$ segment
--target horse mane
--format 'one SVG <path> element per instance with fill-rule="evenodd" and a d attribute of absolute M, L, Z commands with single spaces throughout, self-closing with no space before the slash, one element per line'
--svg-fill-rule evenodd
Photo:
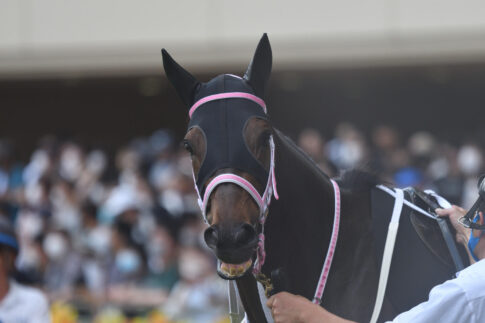
<path fill-rule="evenodd" d="M 354 192 L 360 192 L 369 190 L 379 184 L 386 184 L 380 177 L 378 174 L 368 170 L 360 168 L 348 170 L 343 172 L 337 180 L 341 188 Z"/>
<path fill-rule="evenodd" d="M 291 139 L 280 131 L 276 129 L 275 130 L 278 137 L 288 150 L 294 153 L 295 158 L 302 162 L 303 164 L 307 165 L 309 169 L 313 172 L 315 176 L 319 177 L 323 177 L 327 180 L 331 179 L 327 174 L 323 172 L 313 159 L 305 152 Z"/>

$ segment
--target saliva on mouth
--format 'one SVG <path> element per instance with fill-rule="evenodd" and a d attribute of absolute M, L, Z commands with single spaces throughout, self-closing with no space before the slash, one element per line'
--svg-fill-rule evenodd
<path fill-rule="evenodd" d="M 240 264 L 229 264 L 222 261 L 218 259 L 217 264 L 217 272 L 220 277 L 227 280 L 232 280 L 243 277 L 249 270 L 252 266 L 253 262 L 251 258 L 248 260 Z"/>

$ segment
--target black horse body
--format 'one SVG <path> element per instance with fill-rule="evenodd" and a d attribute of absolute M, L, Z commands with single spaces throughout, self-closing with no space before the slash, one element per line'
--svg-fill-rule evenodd
<path fill-rule="evenodd" d="M 275 171 L 279 200 L 273 199 L 270 205 L 265 226 L 265 242 L 266 260 L 261 272 L 268 278 L 277 270 L 283 271 L 285 279 L 284 286 L 274 286 L 289 292 L 313 299 L 329 244 L 334 218 L 334 189 L 329 177 L 289 139 L 276 129 L 271 129 L 276 148 Z M 375 177 L 363 172 L 351 172 L 338 180 L 341 190 L 341 219 L 336 250 L 323 298 L 323 306 L 333 313 L 355 321 L 369 321 L 374 306 L 385 239 L 394 201 L 389 195 L 374 188 L 379 181 Z M 380 320 L 391 319 L 397 314 L 425 300 L 430 289 L 435 285 L 452 277 L 455 271 L 435 220 L 421 218 L 405 206 L 403 210 L 388 283 Z M 195 97 L 210 88 L 216 88 L 220 92 L 207 92 L 205 96 L 231 91 L 248 91 L 261 97 L 264 93 L 264 87 L 271 70 L 271 51 L 268 39 L 265 35 L 259 44 L 252 62 L 244 78 L 230 78 L 237 86 L 233 89 L 227 89 L 226 77 L 217 77 L 204 86 L 180 66 L 164 51 L 164 66 L 168 77 L 188 107 L 195 103 Z M 239 276 L 236 281 L 246 311 L 251 322 L 265 322 L 264 317 L 254 277 L 247 272 L 246 276 Z M 216 239 L 212 246 L 217 246 L 218 233 L 212 224 L 206 232 L 206 241 Z M 257 238 L 254 227 L 246 223 L 238 228 L 251 228 L 251 237 Z M 225 136 L 226 132 L 220 132 L 216 137 Z M 244 136 L 240 132 L 231 135 Z M 247 249 L 252 252 L 252 243 Z"/>
<path fill-rule="evenodd" d="M 268 277 L 277 269 L 283 270 L 286 279 L 285 290 L 312 300 L 315 292 L 329 244 L 333 224 L 334 204 L 334 191 L 329 177 L 289 139 L 275 129 L 277 183 L 280 199 L 272 201 L 265 228 L 267 259 L 261 271 Z M 367 173 L 356 171 L 347 174 L 337 181 L 341 188 L 341 213 L 340 228 L 337 245 L 322 304 L 329 311 L 345 318 L 361 322 L 369 321 L 374 307 L 377 291 L 383 247 L 394 202 L 393 198 L 376 188 L 377 178 Z M 398 314 L 425 300 L 432 287 L 453 277 L 455 270 L 436 222 L 414 213 L 407 207 L 403 207 L 400 229 L 398 234 L 388 286 L 379 321 L 389 320 Z M 261 320 L 253 303 L 245 308 L 250 318 L 257 322 Z M 415 226 L 420 227 L 428 236 L 420 238 Z M 239 290 L 251 282 L 238 283 Z"/>

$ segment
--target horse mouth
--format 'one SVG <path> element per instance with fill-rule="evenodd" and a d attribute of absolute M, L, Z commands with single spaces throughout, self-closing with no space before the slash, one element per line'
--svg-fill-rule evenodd
<path fill-rule="evenodd" d="M 219 259 L 218 262 L 217 271 L 220 277 L 227 280 L 233 280 L 242 277 L 249 271 L 252 266 L 253 262 L 251 258 L 245 262 L 238 264 L 231 264 L 223 262 Z"/>

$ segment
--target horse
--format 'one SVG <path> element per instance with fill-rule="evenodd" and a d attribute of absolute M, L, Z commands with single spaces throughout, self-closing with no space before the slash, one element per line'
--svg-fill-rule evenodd
<path fill-rule="evenodd" d="M 376 297 L 385 238 L 395 199 L 377 186 L 383 182 L 373 173 L 357 170 L 346 172 L 338 179 L 331 179 L 290 139 L 272 125 L 263 98 L 272 67 L 272 52 L 268 37 L 264 34 L 243 77 L 230 74 L 220 75 L 205 83 L 200 82 L 173 59 L 166 50 L 162 48 L 163 64 L 167 78 L 174 87 L 188 110 L 189 124 L 183 143 L 191 156 L 195 186 L 203 216 L 208 226 L 204 233 L 205 242 L 218 259 L 217 273 L 224 279 L 235 280 L 249 322 L 266 322 L 272 320 L 259 294 L 263 288 L 268 296 L 277 291 L 285 291 L 302 296 L 323 306 L 332 313 L 356 321 L 369 321 Z M 418 216 L 410 207 L 404 205 L 385 296 L 378 321 L 391 320 L 395 315 L 425 300 L 432 287 L 452 277 L 455 270 L 435 221 Z M 334 234 L 338 224 L 338 237 Z M 325 275 L 324 287 L 320 286 Z"/>

